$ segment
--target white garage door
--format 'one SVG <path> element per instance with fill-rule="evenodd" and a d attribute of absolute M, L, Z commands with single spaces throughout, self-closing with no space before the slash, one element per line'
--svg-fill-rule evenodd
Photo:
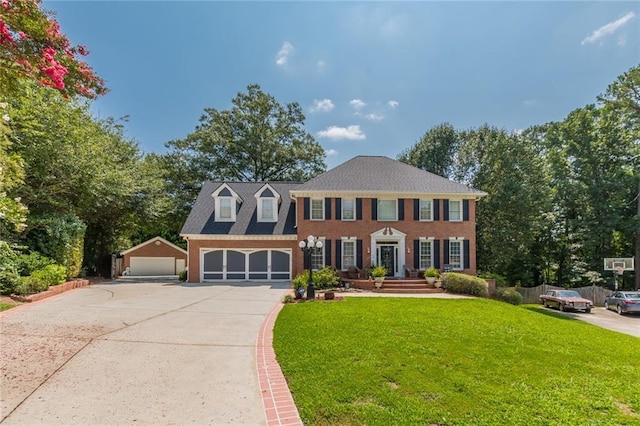
<path fill-rule="evenodd" d="M 291 252 L 287 250 L 271 250 L 267 249 L 249 250 L 242 250 L 227 249 L 223 250 L 214 250 L 203 252 L 201 256 L 202 280 L 291 280 Z"/>
<path fill-rule="evenodd" d="M 130 275 L 141 276 L 175 275 L 175 257 L 131 257 L 130 262 Z"/>

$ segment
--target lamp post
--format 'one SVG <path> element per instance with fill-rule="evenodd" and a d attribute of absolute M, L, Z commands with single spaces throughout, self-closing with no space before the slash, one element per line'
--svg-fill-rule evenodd
<path fill-rule="evenodd" d="M 312 235 L 309 235 L 306 240 L 300 241 L 298 245 L 299 245 L 305 256 L 308 256 L 309 274 L 308 286 L 306 291 L 307 293 L 307 299 L 315 299 L 315 294 L 313 281 L 312 274 L 312 260 L 311 256 L 314 251 L 321 249 L 323 245 L 322 241 L 321 241 Z"/>

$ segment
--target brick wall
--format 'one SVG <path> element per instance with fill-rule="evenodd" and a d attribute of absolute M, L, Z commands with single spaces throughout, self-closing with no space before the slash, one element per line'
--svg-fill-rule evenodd
<path fill-rule="evenodd" d="M 371 234 L 385 227 L 390 227 L 406 234 L 405 241 L 406 245 L 405 250 L 406 263 L 413 266 L 413 240 L 422 237 L 431 237 L 440 240 L 441 259 L 440 263 L 443 264 L 443 240 L 447 240 L 451 237 L 463 237 L 469 241 L 470 265 L 461 272 L 472 274 L 476 274 L 476 237 L 475 214 L 475 200 L 469 200 L 469 220 L 457 222 L 444 221 L 443 202 L 439 203 L 439 221 L 421 222 L 414 219 L 413 199 L 404 199 L 404 221 L 382 221 L 372 220 L 372 208 L 371 199 L 363 198 L 362 203 L 362 220 L 350 221 L 335 220 L 335 199 L 331 198 L 331 219 L 318 221 L 304 220 L 303 201 L 298 199 L 297 221 L 298 225 L 298 236 L 302 239 L 309 235 L 334 240 L 350 236 L 362 239 L 363 249 L 363 268 L 369 268 L 371 255 L 366 249 L 371 247 Z M 294 269 L 299 272 L 303 270 L 304 262 L 302 256 L 298 256 Z M 335 247 L 332 247 L 332 259 L 335 259 Z"/>

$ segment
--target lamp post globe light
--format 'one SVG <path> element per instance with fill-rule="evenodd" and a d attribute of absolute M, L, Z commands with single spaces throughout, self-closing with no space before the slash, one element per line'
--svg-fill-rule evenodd
<path fill-rule="evenodd" d="M 312 273 L 312 253 L 317 250 L 321 249 L 323 245 L 322 241 L 318 239 L 312 235 L 309 235 L 306 240 L 299 241 L 299 246 L 303 252 L 304 256 L 308 256 L 309 274 L 309 279 L 307 289 L 306 291 L 307 295 L 307 299 L 315 299 L 315 294 Z"/>

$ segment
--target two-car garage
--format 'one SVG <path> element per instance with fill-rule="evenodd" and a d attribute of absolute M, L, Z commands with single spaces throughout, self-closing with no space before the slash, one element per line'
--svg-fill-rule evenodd
<path fill-rule="evenodd" d="M 203 281 L 227 280 L 291 280 L 291 250 L 287 249 L 201 249 L 201 277 Z"/>

